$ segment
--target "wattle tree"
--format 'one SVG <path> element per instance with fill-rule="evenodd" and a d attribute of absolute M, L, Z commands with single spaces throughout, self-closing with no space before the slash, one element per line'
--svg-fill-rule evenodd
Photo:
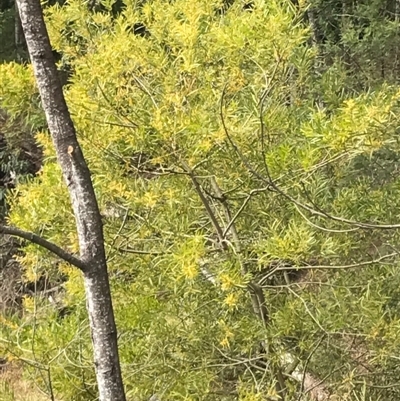
<path fill-rule="evenodd" d="M 63 90 L 89 167 L 102 217 L 127 399 L 138 400 L 327 400 L 329 396 L 352 400 L 396 397 L 396 354 L 399 350 L 398 279 L 397 267 L 400 220 L 398 165 L 399 88 L 386 85 L 361 93 L 343 90 L 348 79 L 343 59 L 320 68 L 320 48 L 314 44 L 307 20 L 307 8 L 284 1 L 225 2 L 208 0 L 127 2 L 117 13 L 106 0 L 100 9 L 89 9 L 84 1 L 72 0 L 65 5 L 45 9 L 52 45 L 73 72 Z M 66 399 L 89 400 L 97 398 L 85 306 L 83 280 L 78 272 L 37 246 L 27 245 L 21 258 L 27 280 L 36 280 L 40 275 L 63 276 L 64 282 L 58 301 L 70 311 L 63 319 L 44 297 L 25 297 L 23 318 L 11 318 L 1 346 L 20 358 L 32 359 L 51 370 L 51 377 L 35 379 L 44 386 L 50 380 L 55 394 Z M 11 196 L 10 224 L 38 234 L 74 253 L 79 246 L 68 195 L 48 132 L 44 129 L 35 135 L 45 154 L 44 166 L 35 179 L 18 187 Z M 29 66 L 0 65 L 0 105 L 12 113 L 35 98 Z M 19 325 L 18 332 L 11 330 L 11 323 Z M 13 86 L 27 90 L 13 93 Z"/>

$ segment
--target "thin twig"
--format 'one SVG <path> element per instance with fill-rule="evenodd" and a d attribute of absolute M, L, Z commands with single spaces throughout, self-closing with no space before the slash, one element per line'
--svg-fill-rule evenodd
<path fill-rule="evenodd" d="M 277 267 L 275 268 L 265 275 L 258 281 L 260 285 L 273 275 L 280 271 L 285 271 L 316 270 L 316 269 L 323 270 L 344 270 L 366 266 L 375 264 L 380 263 L 384 260 L 398 255 L 400 253 L 396 251 L 396 252 L 386 255 L 384 255 L 376 259 L 369 261 L 362 262 L 346 265 L 312 265 L 296 266 L 296 265 Z"/>
<path fill-rule="evenodd" d="M 298 397 L 297 401 L 300 401 L 303 395 L 305 380 L 307 373 L 307 368 L 314 353 L 316 352 L 323 340 L 326 336 L 327 335 L 323 334 L 313 349 L 308 356 L 306 360 L 304 365 L 302 378 L 301 385 L 299 393 L 299 397 Z"/>
<path fill-rule="evenodd" d="M 302 302 L 306 311 L 311 318 L 314 322 L 319 328 L 323 333 L 327 334 L 327 330 L 322 327 L 322 326 L 317 319 L 313 314 L 309 308 L 306 301 L 299 295 L 289 287 L 288 286 L 288 290 L 297 298 Z"/>
<path fill-rule="evenodd" d="M 251 190 L 247 197 L 239 209 L 227 225 L 223 233 L 223 237 L 225 238 L 231 227 L 235 222 L 250 201 L 253 196 L 259 193 L 264 192 L 270 189 L 269 185 L 267 187 L 256 189 Z"/>
<path fill-rule="evenodd" d="M 152 255 L 156 256 L 159 255 L 163 255 L 167 254 L 166 252 L 150 251 L 139 250 L 130 248 L 117 248 L 116 247 L 117 251 L 128 253 L 143 255 Z"/>
<path fill-rule="evenodd" d="M 302 212 L 301 211 L 298 205 L 294 205 L 296 209 L 298 212 L 307 223 L 313 227 L 318 229 L 322 231 L 333 233 L 346 233 L 356 231 L 360 229 L 360 227 L 356 227 L 354 228 L 341 230 L 329 229 L 325 227 L 320 226 L 314 223 Z"/>
<path fill-rule="evenodd" d="M 360 222 L 333 215 L 326 212 L 321 209 L 317 211 L 315 208 L 301 202 L 300 202 L 280 188 L 272 178 L 267 163 L 265 163 L 266 177 L 254 169 L 232 138 L 227 128 L 224 116 L 223 109 L 226 86 L 221 94 L 220 109 L 220 117 L 224 132 L 229 142 L 249 172 L 266 184 L 282 196 L 294 204 L 303 209 L 306 210 L 312 214 L 357 227 L 361 228 L 372 229 L 374 228 L 379 229 L 400 229 L 400 224 L 383 224 L 381 223 L 377 224 Z"/>

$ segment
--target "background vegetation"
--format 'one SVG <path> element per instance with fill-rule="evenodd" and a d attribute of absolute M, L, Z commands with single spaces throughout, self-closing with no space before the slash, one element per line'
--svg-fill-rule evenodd
<path fill-rule="evenodd" d="M 400 220 L 399 141 L 399 5 L 397 1 L 265 1 L 157 0 L 89 3 L 73 0 L 45 6 L 45 14 L 67 99 L 89 165 L 103 216 L 125 384 L 129 400 L 278 400 L 276 381 L 286 373 L 286 400 L 398 400 L 400 337 L 398 251 Z M 49 398 L 80 401 L 97 399 L 81 274 L 36 246 L 21 243 L 16 255 L 3 256 L 2 275 L 18 262 L 21 267 L 18 307 L 8 307 L 1 316 L 0 351 L 10 366 L 20 365 L 27 383 L 35 383 Z M 21 57 L 13 61 L 13 31 L 12 4 L 1 5 L 0 31 L 7 46 L 0 65 L 1 149 L 2 195 L 7 189 L 7 219 L 14 225 L 40 234 L 73 252 L 78 249 L 70 205 L 44 120 L 29 63 Z M 260 287 L 265 298 L 265 310 L 258 305 Z M 12 400 L 12 389 L 5 387 L 1 391 Z"/>

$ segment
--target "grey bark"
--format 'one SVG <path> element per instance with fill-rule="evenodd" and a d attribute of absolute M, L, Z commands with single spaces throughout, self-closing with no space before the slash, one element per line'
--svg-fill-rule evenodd
<path fill-rule="evenodd" d="M 14 236 L 25 239 L 42 247 L 48 250 L 58 256 L 62 259 L 75 266 L 82 270 L 86 268 L 86 264 L 79 259 L 64 250 L 56 245 L 37 235 L 31 232 L 27 232 L 13 227 L 7 226 L 0 224 L 0 233 Z"/>
<path fill-rule="evenodd" d="M 116 327 L 112 305 L 105 253 L 102 223 L 100 214 L 91 179 L 90 173 L 77 139 L 75 129 L 67 107 L 53 57 L 50 43 L 39 0 L 17 0 L 18 9 L 30 57 L 32 63 L 48 125 L 56 151 L 58 160 L 62 169 L 64 179 L 68 187 L 76 222 L 80 251 L 80 260 L 84 263 L 82 267 L 94 353 L 94 360 L 100 401 L 125 401 L 125 396 L 122 379 L 118 352 Z"/>

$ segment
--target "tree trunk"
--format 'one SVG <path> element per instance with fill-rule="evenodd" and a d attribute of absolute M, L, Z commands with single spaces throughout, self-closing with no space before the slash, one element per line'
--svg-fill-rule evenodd
<path fill-rule="evenodd" d="M 112 305 L 104 246 L 103 232 L 101 218 L 91 179 L 90 173 L 77 140 L 75 129 L 67 107 L 55 65 L 47 32 L 39 0 L 17 0 L 18 9 L 30 57 L 32 63 L 48 125 L 62 170 L 64 179 L 68 187 L 70 195 L 78 233 L 81 259 L 84 264 L 83 271 L 94 353 L 94 360 L 100 401 L 125 401 L 117 344 L 117 335 Z"/>
<path fill-rule="evenodd" d="M 24 53 L 26 49 L 26 45 L 20 18 L 18 9 L 17 4 L 15 4 L 14 27 L 14 42 L 16 53 L 17 60 L 20 61 L 24 59 Z"/>

